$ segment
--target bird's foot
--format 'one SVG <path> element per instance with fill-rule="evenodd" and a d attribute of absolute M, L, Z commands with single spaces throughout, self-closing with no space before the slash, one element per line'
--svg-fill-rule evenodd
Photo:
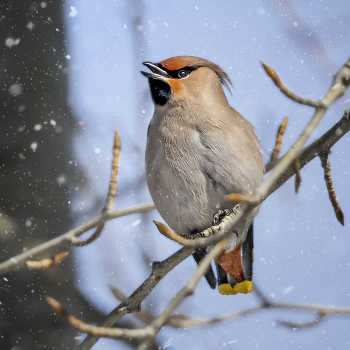
<path fill-rule="evenodd" d="M 200 233 L 200 231 L 196 229 L 195 229 L 191 230 L 191 232 L 189 238 L 191 239 L 195 239 L 197 238 L 199 233 Z"/>
<path fill-rule="evenodd" d="M 232 213 L 232 210 L 228 209 L 224 209 L 222 210 L 218 210 L 218 212 L 214 214 L 212 222 L 212 225 L 219 225 L 223 218 Z"/>

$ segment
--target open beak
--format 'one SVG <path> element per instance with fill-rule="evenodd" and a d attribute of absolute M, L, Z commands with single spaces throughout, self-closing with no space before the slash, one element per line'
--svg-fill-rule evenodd
<path fill-rule="evenodd" d="M 149 68 L 152 72 L 152 73 L 141 71 L 141 75 L 142 74 L 147 78 L 157 79 L 161 80 L 165 80 L 172 77 L 167 73 L 167 72 L 158 66 L 158 64 L 149 62 L 143 62 L 143 66 L 144 65 Z"/>

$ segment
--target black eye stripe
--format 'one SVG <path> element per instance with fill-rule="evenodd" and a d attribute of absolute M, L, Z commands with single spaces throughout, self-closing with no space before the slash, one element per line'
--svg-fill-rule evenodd
<path fill-rule="evenodd" d="M 172 71 L 167 69 L 160 64 L 157 64 L 157 66 L 167 72 L 172 78 L 177 79 L 181 79 L 179 75 L 179 72 L 182 71 L 188 72 L 188 74 L 186 76 L 190 74 L 191 72 L 196 70 L 197 69 L 201 67 L 202 66 L 190 66 L 182 67 L 181 69 L 175 70 Z"/>

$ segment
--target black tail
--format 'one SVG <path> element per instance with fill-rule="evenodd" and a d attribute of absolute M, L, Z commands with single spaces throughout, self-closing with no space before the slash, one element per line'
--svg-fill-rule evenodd
<path fill-rule="evenodd" d="M 213 271 L 211 265 L 208 271 L 205 276 L 206 279 L 209 285 L 212 289 L 215 289 L 216 287 L 216 278 Z M 194 254 L 193 252 L 193 256 L 197 264 L 199 264 L 202 259 L 206 256 L 206 248 L 201 248 L 203 249 L 198 249 Z"/>
<path fill-rule="evenodd" d="M 253 269 L 253 251 L 254 247 L 253 238 L 253 223 L 248 230 L 246 239 L 242 246 L 242 257 L 243 273 L 247 281 L 252 281 Z"/>
<path fill-rule="evenodd" d="M 216 262 L 217 273 L 218 277 L 218 284 L 219 286 L 223 284 L 228 284 L 227 274 L 225 270 Z"/>

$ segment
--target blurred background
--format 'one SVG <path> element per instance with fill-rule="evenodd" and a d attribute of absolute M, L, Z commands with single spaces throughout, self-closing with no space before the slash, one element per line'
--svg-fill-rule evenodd
<path fill-rule="evenodd" d="M 196 55 L 217 63 L 229 74 L 234 86 L 232 95 L 227 94 L 230 104 L 254 125 L 268 160 L 274 144 L 277 128 L 287 112 L 291 115 L 281 151 L 287 150 L 309 121 L 314 109 L 294 103 L 281 94 L 262 69 L 259 60 L 271 65 L 294 92 L 317 99 L 328 90 L 334 74 L 350 56 L 350 7 L 347 0 L 309 2 L 304 0 L 220 1 L 91 1 L 64 1 L 0 1 L 0 45 L 3 59 L 0 63 L 1 88 L 0 165 L 0 223 L 1 261 L 54 237 L 98 214 L 104 205 L 110 174 L 114 129 L 120 132 L 122 143 L 116 208 L 120 208 L 151 200 L 145 180 L 144 161 L 147 128 L 154 109 L 145 78 L 139 73 L 145 60 L 156 62 L 180 54 Z M 110 283 L 129 295 L 148 277 L 152 261 L 163 260 L 179 249 L 179 245 L 160 236 L 151 220 L 161 220 L 157 211 L 108 222 L 100 238 L 87 247 L 71 249 L 70 258 L 49 270 L 12 272 L 0 280 L 0 349 L 73 349 L 84 337 L 55 316 L 42 299 L 46 293 L 63 303 L 73 314 L 87 322 L 98 322 L 118 304 L 107 287 Z M 350 306 L 350 243 L 349 136 L 345 136 L 334 147 L 330 156 L 335 188 L 345 216 L 345 227 L 338 223 L 329 202 L 320 161 L 316 159 L 301 171 L 302 182 L 298 196 L 294 192 L 294 178 L 265 201 L 255 222 L 255 281 L 273 301 Z M 278 320 L 301 322 L 314 319 L 312 314 L 283 311 L 266 311 L 232 322 L 204 328 L 181 330 L 166 328 L 158 335 L 156 347 L 172 349 L 243 349 L 248 348 L 277 349 L 345 349 L 350 348 L 349 318 L 328 318 L 314 328 L 295 331 L 279 326 Z M 192 297 L 186 299 L 176 311 L 204 317 L 216 316 L 260 303 L 254 294 L 226 297 L 210 289 L 203 278 Z M 141 305 L 157 316 L 195 271 L 195 261 L 191 258 L 183 262 L 164 278 Z M 350 108 L 350 91 L 330 109 L 308 143 L 319 137 L 342 117 L 344 110 Z M 136 345 L 126 342 L 101 339 L 93 349 L 129 349 Z M 122 327 L 142 327 L 141 323 L 128 314 L 119 322 Z"/>

